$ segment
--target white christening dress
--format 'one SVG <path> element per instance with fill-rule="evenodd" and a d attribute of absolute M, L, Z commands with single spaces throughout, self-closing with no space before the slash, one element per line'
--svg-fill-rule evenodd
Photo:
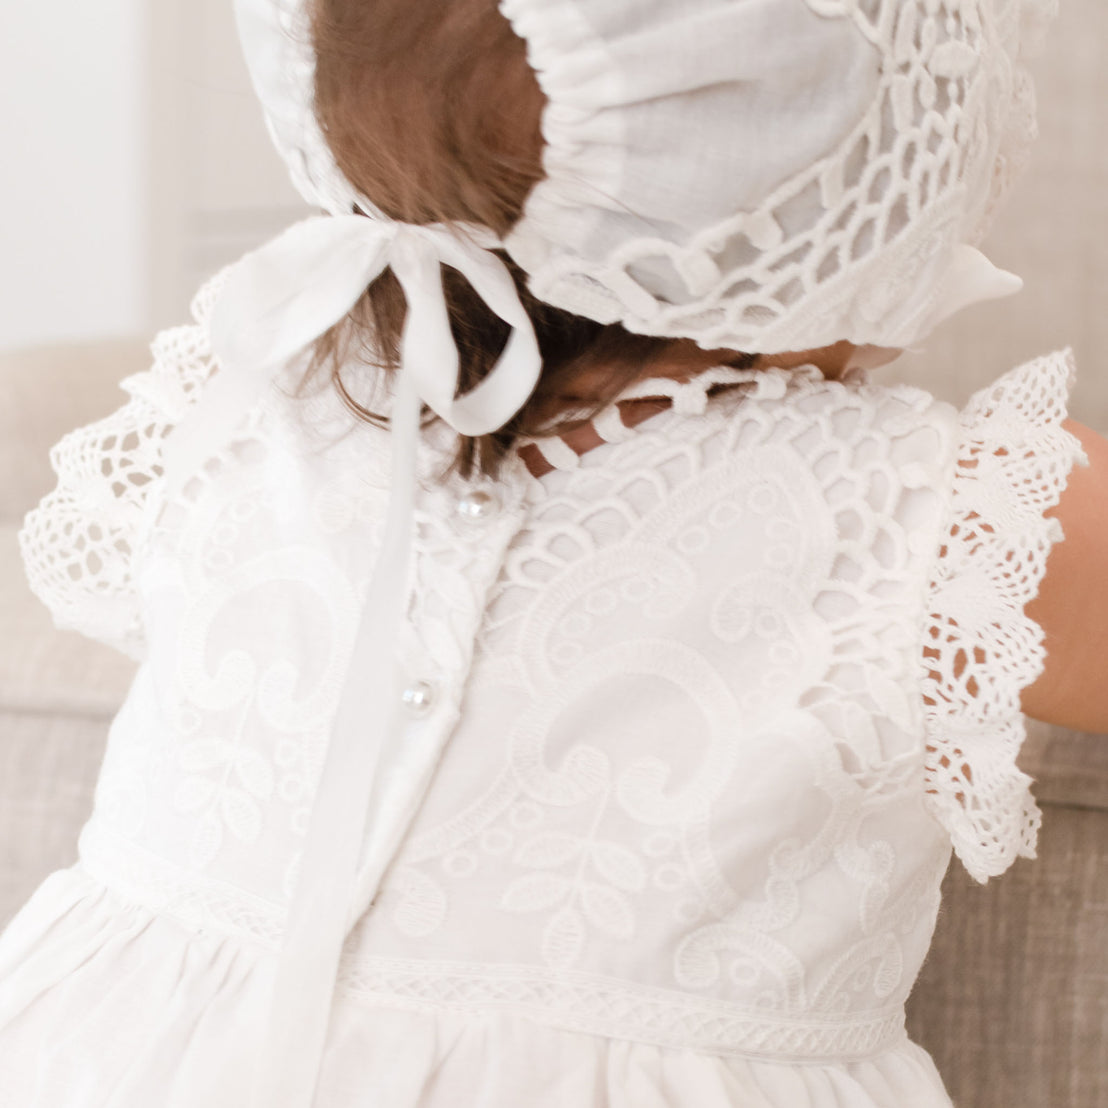
<path fill-rule="evenodd" d="M 315 1106 L 323 1108 L 934 1108 L 950 1104 L 929 1057 L 905 1038 L 903 1006 L 929 944 L 951 846 L 980 879 L 1033 852 L 1038 814 L 1015 760 L 1023 728 L 1018 695 L 1042 665 L 1041 633 L 1024 615 L 1059 527 L 1045 517 L 1080 449 L 1061 425 L 1071 368 L 1064 353 L 1016 369 L 959 411 L 913 388 L 824 381 L 815 370 L 714 371 L 686 385 L 653 381 L 627 394 L 672 396 L 672 408 L 628 430 L 613 406 L 596 423 L 605 443 L 582 456 L 547 446 L 552 471 L 537 479 L 516 455 L 496 483 L 448 474 L 452 437 L 431 425 L 422 444 L 408 615 L 399 648 L 405 730 L 365 847 L 391 861 L 375 901 L 346 941 Z M 317 777 L 347 670 L 347 660 L 374 559 L 389 482 L 388 431 L 353 419 L 329 389 L 296 398 L 292 366 L 225 448 L 168 503 L 161 496 L 161 437 L 190 409 L 212 369 L 203 296 L 196 325 L 160 337 L 152 370 L 125 383 L 132 401 L 112 418 L 67 437 L 55 452 L 60 486 L 28 520 L 22 539 L 31 580 L 60 623 L 134 652 L 143 664 L 114 727 L 78 864 L 50 876 L 0 938 L 0 1104 L 7 1108 L 244 1108 Z"/>

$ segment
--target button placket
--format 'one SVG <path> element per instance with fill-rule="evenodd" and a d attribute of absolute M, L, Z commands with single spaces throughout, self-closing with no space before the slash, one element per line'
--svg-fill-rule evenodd
<path fill-rule="evenodd" d="M 396 849 L 398 837 L 414 817 L 419 796 L 458 720 L 460 699 L 468 667 L 436 658 L 421 641 L 420 627 L 408 624 L 406 639 L 396 655 L 403 676 L 399 694 L 401 715 L 398 743 L 386 782 L 380 812 L 367 847 L 368 872 L 385 865 L 388 852 Z M 464 573 L 475 590 L 471 637 L 476 635 L 486 595 L 504 551 L 520 522 L 512 488 L 477 484 L 448 492 L 434 505 L 436 518 L 444 523 L 453 515 L 454 525 L 448 527 L 455 549 L 450 553 L 432 546 L 425 572 Z M 436 557 L 455 558 L 456 566 L 435 567 Z"/>

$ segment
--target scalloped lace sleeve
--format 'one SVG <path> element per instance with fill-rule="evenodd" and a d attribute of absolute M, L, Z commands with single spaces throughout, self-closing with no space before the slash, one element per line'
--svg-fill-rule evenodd
<path fill-rule="evenodd" d="M 924 649 L 927 662 L 924 686 L 928 742 L 927 788 L 930 807 L 949 832 L 956 852 L 970 875 L 982 882 L 1005 871 L 1018 856 L 1034 857 L 1040 814 L 1029 787 L 1032 780 L 1017 767 L 1017 756 L 1026 734 L 1020 693 L 1041 674 L 1045 656 L 1042 631 L 1025 613 L 1025 605 L 1037 595 L 1051 547 L 1063 537 L 1060 523 L 1043 515 L 1059 501 L 1074 463 L 1085 460 L 1078 440 L 1062 427 L 1073 373 L 1072 354 L 1065 350 L 1013 370 L 973 397 L 960 416 L 960 443 L 955 456 L 949 516 L 931 586 Z"/>
<path fill-rule="evenodd" d="M 222 280 L 221 274 L 203 286 L 192 306 L 195 323 L 159 333 L 152 346 L 153 366 L 147 371 L 128 378 L 120 385 L 131 399 L 109 417 L 69 433 L 51 451 L 51 461 L 59 482 L 54 490 L 26 517 L 19 539 L 29 585 L 51 612 L 58 628 L 78 631 L 140 660 L 144 652 L 141 614 L 134 584 L 134 557 L 157 506 L 156 499 L 162 473 L 161 448 L 164 437 L 192 406 L 214 367 L 209 346 L 207 321 Z"/>

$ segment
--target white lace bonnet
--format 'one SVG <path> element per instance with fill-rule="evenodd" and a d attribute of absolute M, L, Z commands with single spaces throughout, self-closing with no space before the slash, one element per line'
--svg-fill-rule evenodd
<path fill-rule="evenodd" d="M 912 346 L 952 311 L 1020 287 L 975 250 L 1003 193 L 1023 163 L 1034 132 L 1033 91 L 1021 59 L 1049 20 L 1054 0 L 502 0 L 499 7 L 524 41 L 546 97 L 544 179 L 532 192 L 522 218 L 503 243 L 540 299 L 578 314 L 650 335 L 694 338 L 703 347 L 768 353 L 816 348 L 842 339 L 891 347 Z M 338 171 L 313 114 L 313 58 L 304 0 L 236 0 L 245 50 L 275 140 L 305 198 L 333 214 L 376 210 Z"/>

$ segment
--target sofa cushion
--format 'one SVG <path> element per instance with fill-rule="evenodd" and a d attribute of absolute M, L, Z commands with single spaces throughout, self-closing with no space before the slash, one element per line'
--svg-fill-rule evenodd
<path fill-rule="evenodd" d="M 76 862 L 78 833 L 92 810 L 94 785 L 100 768 L 109 725 L 107 719 L 72 716 L 11 713 L 0 708 L 0 930 L 50 872 Z"/>
<path fill-rule="evenodd" d="M 969 1108 L 1104 1108 L 1108 1103 L 1108 941 L 1108 812 L 1051 805 L 1036 787 L 1045 811 L 1037 861 L 1020 860 L 1010 871 L 981 888 L 956 864 L 947 876 L 935 940 L 908 1006 L 910 1034 L 932 1053 L 955 1104 Z"/>
<path fill-rule="evenodd" d="M 1076 807 L 1108 812 L 1108 737 L 1069 730 L 1065 728 L 1029 720 L 1027 740 L 1019 760 L 1021 768 L 1034 778 L 1033 793 L 1042 807 Z"/>
<path fill-rule="evenodd" d="M 15 352 L 0 352 L 0 385 L 5 399 L 0 411 L 0 522 L 17 522 L 55 485 L 49 461 L 49 449 L 67 432 L 108 415 L 128 400 L 118 386 L 120 379 L 147 368 L 151 358 L 145 341 L 123 339 L 72 345 L 62 345 Z"/>
<path fill-rule="evenodd" d="M 57 631 L 47 610 L 30 591 L 26 583 L 18 547 L 16 525 L 0 525 L 0 647 L 0 708 L 6 711 L 45 715 L 55 714 L 106 719 L 117 711 L 135 670 L 135 664 L 112 649 L 90 641 L 75 633 Z"/>

